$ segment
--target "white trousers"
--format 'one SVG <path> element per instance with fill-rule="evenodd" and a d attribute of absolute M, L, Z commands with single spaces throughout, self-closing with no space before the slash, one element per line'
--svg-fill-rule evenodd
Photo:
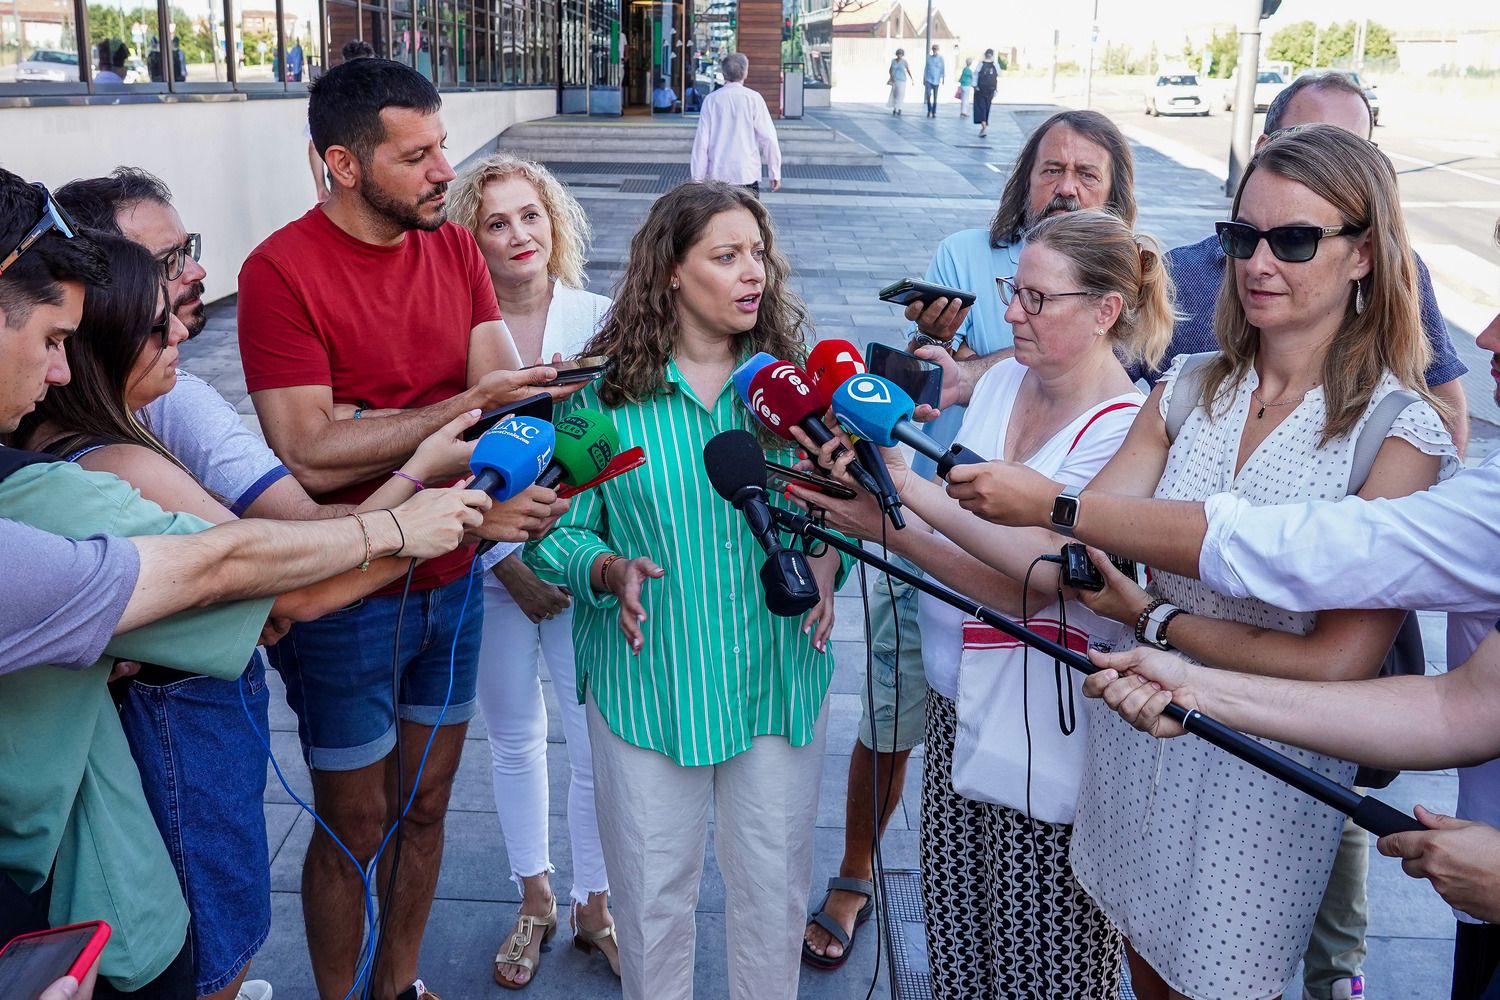
<path fill-rule="evenodd" d="M 961 87 L 962 90 L 959 115 L 966 118 L 971 114 L 972 98 L 974 88 L 970 86 Z"/>
<path fill-rule="evenodd" d="M 890 91 L 887 103 L 888 109 L 894 110 L 900 108 L 904 105 L 905 94 L 908 82 L 902 81 L 900 82 L 894 82 L 890 84 Z"/>
<path fill-rule="evenodd" d="M 590 698 L 587 715 L 595 761 L 596 792 L 620 950 L 624 1000 L 689 1000 L 693 996 L 695 921 L 710 809 L 713 804 L 716 858 L 724 880 L 730 1000 L 794 1000 L 798 991 L 800 956 L 812 869 L 813 841 L 826 735 L 826 700 L 810 744 L 796 749 L 780 736 L 755 736 L 750 749 L 716 766 L 683 767 L 661 753 L 635 747 L 613 733 Z"/>
<path fill-rule="evenodd" d="M 588 895 L 609 889 L 596 818 L 593 766 L 585 708 L 578 703 L 570 612 L 534 625 L 495 576 L 487 573 L 483 587 L 484 617 L 477 685 L 478 700 L 486 722 L 492 757 L 492 777 L 497 811 L 514 881 L 552 871 L 549 847 L 549 790 L 547 768 L 547 718 L 538 673 L 538 652 L 544 656 L 561 713 L 570 769 L 567 812 L 573 869 L 572 899 L 586 904 Z"/>

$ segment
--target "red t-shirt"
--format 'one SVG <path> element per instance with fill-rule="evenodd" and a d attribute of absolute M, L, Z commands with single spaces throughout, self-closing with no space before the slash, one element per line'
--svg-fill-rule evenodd
<path fill-rule="evenodd" d="M 316 207 L 270 236 L 248 256 L 238 277 L 238 337 L 247 386 L 251 392 L 305 385 L 329 385 L 335 402 L 362 403 L 374 408 L 419 408 L 450 398 L 466 390 L 470 332 L 474 326 L 501 318 L 484 259 L 468 230 L 450 222 L 434 232 L 409 231 L 399 246 L 370 245 L 346 233 Z M 412 589 L 429 589 L 458 580 L 470 567 L 473 549 L 465 547 L 447 556 L 418 564 Z M 324 502 L 360 503 L 389 478 L 384 475 L 319 497 Z M 381 593 L 400 592 L 399 584 Z"/>

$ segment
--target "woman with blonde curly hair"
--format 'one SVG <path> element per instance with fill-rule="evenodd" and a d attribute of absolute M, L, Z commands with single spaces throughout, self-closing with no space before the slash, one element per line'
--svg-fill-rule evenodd
<path fill-rule="evenodd" d="M 580 693 L 586 695 L 600 828 L 619 924 L 620 960 L 625 1000 L 683 1000 L 692 996 L 696 905 L 712 802 L 717 859 L 725 880 L 730 997 L 781 1000 L 795 998 L 825 734 L 824 711 L 834 663 L 826 650 L 841 560 L 831 551 L 810 560 L 822 600 L 801 620 L 771 615 L 756 575 L 765 557 L 745 519 L 712 490 L 701 459 L 707 441 L 727 429 L 754 430 L 753 417 L 737 400 L 730 374 L 757 350 L 796 361 L 804 356 L 805 310 L 789 288 L 787 263 L 776 249 L 769 213 L 749 190 L 717 182 L 683 184 L 657 201 L 634 239 L 612 311 L 585 351 L 613 358 L 611 372 L 573 397 L 578 404 L 606 409 L 618 427 L 621 449 L 641 445 L 648 457 L 645 467 L 580 496 L 555 530 L 527 553 L 542 579 L 568 587 L 578 602 L 574 626 Z M 773 457 L 794 462 L 793 449 L 780 448 Z"/>
<path fill-rule="evenodd" d="M 494 794 L 513 879 L 523 895 L 516 924 L 496 954 L 494 976 L 500 986 L 519 990 L 535 975 L 542 944 L 557 930 L 557 906 L 550 882 L 547 717 L 537 670 L 538 653 L 544 657 L 558 698 L 569 754 L 568 826 L 572 860 L 572 921 L 576 945 L 584 950 L 600 949 L 616 972 L 618 959 L 608 907 L 608 884 L 594 809 L 593 774 L 586 719 L 575 693 L 571 600 L 566 588 L 543 583 L 518 555 L 496 548 L 484 579 L 485 620 L 481 646 L 478 694 L 491 745 Z M 452 185 L 450 218 L 472 231 L 487 263 L 503 319 L 525 365 L 577 356 L 611 306 L 608 298 L 585 291 L 584 264 L 590 229 L 584 210 L 549 171 L 538 164 L 501 152 L 468 167 Z"/>

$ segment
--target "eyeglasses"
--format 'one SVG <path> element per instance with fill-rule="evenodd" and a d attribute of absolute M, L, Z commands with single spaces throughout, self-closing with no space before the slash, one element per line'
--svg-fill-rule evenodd
<path fill-rule="evenodd" d="M 1295 225 L 1275 227 L 1264 231 L 1240 222 L 1218 222 L 1215 227 L 1222 249 L 1227 256 L 1238 259 L 1250 259 L 1254 254 L 1260 241 L 1264 239 L 1276 258 L 1284 262 L 1299 263 L 1311 260 L 1316 254 L 1321 240 L 1332 236 L 1356 236 L 1365 232 L 1368 227 L 1348 225 L 1333 227 L 1323 227 L 1308 225 Z"/>
<path fill-rule="evenodd" d="M 200 259 L 202 246 L 202 235 L 197 233 L 190 233 L 183 245 L 167 251 L 158 258 L 164 269 L 164 275 L 169 282 L 181 277 L 185 267 L 186 258 L 190 257 L 196 261 Z"/>
<path fill-rule="evenodd" d="M 1013 278 L 1000 277 L 996 279 L 1002 303 L 1007 306 L 1018 297 L 1023 309 L 1028 315 L 1039 315 L 1047 301 L 1064 297 L 1081 296 L 1092 296 L 1099 293 L 1088 291 L 1059 292 L 1047 293 L 1015 284 Z"/>
<path fill-rule="evenodd" d="M 0 274 L 2 274 L 45 235 L 50 232 L 55 231 L 64 238 L 71 239 L 75 236 L 78 227 L 66 211 L 56 203 L 47 188 L 42 183 L 34 183 L 30 185 L 40 191 L 43 197 L 43 209 L 41 217 L 16 246 L 0 263 Z"/>
<path fill-rule="evenodd" d="M 166 286 L 162 285 L 161 290 L 164 303 L 163 310 L 159 319 L 155 320 L 147 333 L 159 337 L 164 350 L 167 344 L 172 314 L 171 301 Z"/>

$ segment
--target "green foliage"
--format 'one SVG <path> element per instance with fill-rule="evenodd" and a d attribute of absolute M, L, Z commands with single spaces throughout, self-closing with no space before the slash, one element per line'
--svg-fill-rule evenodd
<path fill-rule="evenodd" d="M 1207 48 L 1212 60 L 1209 76 L 1216 78 L 1231 78 L 1237 64 L 1238 52 L 1238 38 L 1235 32 L 1227 31 L 1222 34 L 1215 29 L 1210 39 Z"/>
<path fill-rule="evenodd" d="M 1267 60 L 1292 62 L 1296 71 L 1316 67 L 1351 67 L 1354 60 L 1357 30 L 1356 22 L 1352 20 L 1336 23 L 1320 28 L 1311 20 L 1304 20 L 1285 27 L 1272 36 L 1265 53 Z M 1366 61 L 1394 61 L 1398 54 L 1388 28 L 1372 20 L 1366 26 L 1364 57 Z"/>

